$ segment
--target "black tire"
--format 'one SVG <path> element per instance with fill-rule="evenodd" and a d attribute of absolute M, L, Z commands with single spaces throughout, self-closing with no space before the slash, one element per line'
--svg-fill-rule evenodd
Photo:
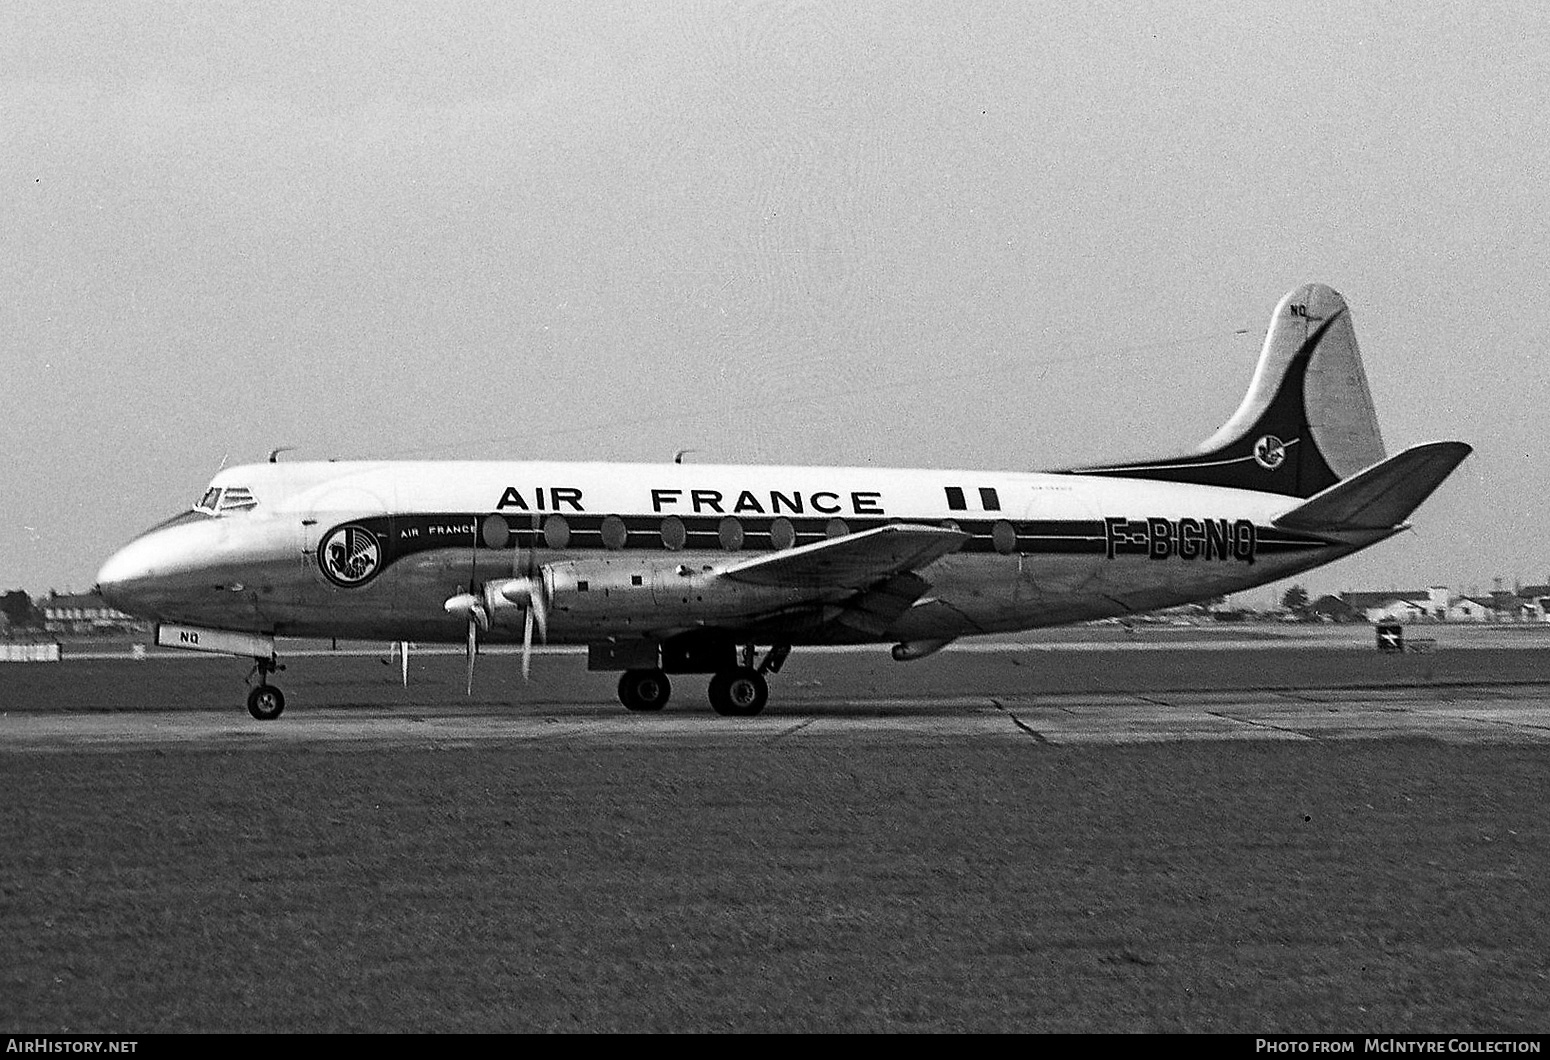
<path fill-rule="evenodd" d="M 621 702 L 626 708 L 633 711 L 648 712 L 659 711 L 665 707 L 671 695 L 671 684 L 666 674 L 660 669 L 647 670 L 628 670 L 621 676 L 618 687 L 618 695 Z"/>
<path fill-rule="evenodd" d="M 250 691 L 247 700 L 247 708 L 251 716 L 257 720 L 266 721 L 277 719 L 283 712 L 285 705 L 285 697 L 278 687 L 266 684 L 257 686 Z"/>
<path fill-rule="evenodd" d="M 762 711 L 768 700 L 768 688 L 765 679 L 758 671 L 748 667 L 739 667 L 735 669 L 718 673 L 711 680 L 708 693 L 711 704 L 719 715 L 734 717 L 754 717 Z"/>

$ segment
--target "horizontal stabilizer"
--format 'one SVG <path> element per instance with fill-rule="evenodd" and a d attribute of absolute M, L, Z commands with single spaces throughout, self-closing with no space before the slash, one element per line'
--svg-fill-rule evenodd
<path fill-rule="evenodd" d="M 725 567 L 717 572 L 721 576 L 749 584 L 798 588 L 839 589 L 862 589 L 895 575 L 920 569 L 944 555 L 960 548 L 970 537 L 961 531 L 925 525 L 893 524 L 760 556 Z"/>
<path fill-rule="evenodd" d="M 1412 447 L 1328 488 L 1273 522 L 1275 526 L 1288 529 L 1314 531 L 1387 529 L 1400 525 L 1447 477 L 1473 450 L 1463 442 L 1435 442 Z"/>

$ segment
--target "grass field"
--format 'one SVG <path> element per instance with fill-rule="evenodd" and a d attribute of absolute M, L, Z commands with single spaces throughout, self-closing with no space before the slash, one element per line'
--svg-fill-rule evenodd
<path fill-rule="evenodd" d="M 12 1031 L 319 1030 L 843 1030 L 1544 1031 L 1550 1023 L 1550 748 L 1517 745 L 1453 746 L 1426 741 L 1244 742 L 1077 748 L 1014 742 L 860 737 L 802 744 L 523 744 L 458 747 L 0 753 L 0 1025 Z"/>

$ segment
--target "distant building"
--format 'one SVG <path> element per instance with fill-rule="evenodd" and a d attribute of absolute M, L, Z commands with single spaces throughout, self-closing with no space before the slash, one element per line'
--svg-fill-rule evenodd
<path fill-rule="evenodd" d="M 1460 596 L 1449 603 L 1445 615 L 1445 620 L 1451 622 L 1488 622 L 1501 620 L 1501 613 L 1497 610 L 1495 601 L 1491 597 L 1471 596 Z"/>
<path fill-rule="evenodd" d="M 138 628 L 140 624 L 136 619 L 107 605 L 96 593 L 51 595 L 41 601 L 45 630 L 54 633 L 69 633 L 74 634 L 117 631 Z"/>
<path fill-rule="evenodd" d="M 1307 613 L 1320 621 L 1341 623 L 1366 621 L 1365 615 L 1339 596 L 1333 595 L 1325 595 L 1312 602 L 1306 609 Z"/>
<path fill-rule="evenodd" d="M 1526 586 L 1514 591 L 1498 590 L 1488 594 L 1451 594 L 1446 586 L 1431 586 L 1426 590 L 1350 591 L 1317 600 L 1311 609 L 1325 620 L 1341 621 L 1335 601 L 1352 610 L 1369 622 L 1446 622 L 1471 623 L 1550 622 L 1550 584 Z"/>
<path fill-rule="evenodd" d="M 1424 620 L 1431 617 L 1442 618 L 1432 614 L 1434 603 L 1434 590 L 1391 590 L 1378 592 L 1354 591 L 1341 593 L 1339 599 L 1370 623 L 1389 622 L 1411 622 Z"/>
<path fill-rule="evenodd" d="M 1534 622 L 1550 622 L 1550 584 L 1523 586 L 1514 594 L 1518 620 Z"/>
<path fill-rule="evenodd" d="M 1514 621 L 1550 621 L 1550 586 L 1525 586 L 1514 592 L 1512 602 Z"/>

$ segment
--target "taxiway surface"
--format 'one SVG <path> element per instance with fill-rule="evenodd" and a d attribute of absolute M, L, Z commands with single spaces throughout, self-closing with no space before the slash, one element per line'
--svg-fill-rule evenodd
<path fill-rule="evenodd" d="M 149 746 L 281 746 L 300 743 L 455 746 L 495 741 L 744 741 L 844 739 L 886 734 L 906 738 L 1031 740 L 1048 744 L 1120 744 L 1184 740 L 1317 740 L 1422 737 L 1466 743 L 1550 741 L 1550 686 L 1529 686 L 1259 693 L 1174 693 L 1155 695 L 959 696 L 955 697 L 813 700 L 772 709 L 755 719 L 725 719 L 701 710 L 670 710 L 651 715 L 627 714 L 617 707 L 538 703 L 509 708 L 449 705 L 421 708 L 328 707 L 291 711 L 274 723 L 254 722 L 238 709 L 83 713 L 7 712 L 0 716 L 0 748 L 15 750 L 112 750 Z"/>
<path fill-rule="evenodd" d="M 700 676 L 674 676 L 674 702 L 660 714 L 629 714 L 613 698 L 613 675 L 586 673 L 584 657 L 564 649 L 542 653 L 531 684 L 519 680 L 516 656 L 498 649 L 479 663 L 474 696 L 464 695 L 464 659 L 450 648 L 414 652 L 408 688 L 382 646 L 337 652 L 291 650 L 292 669 L 280 677 L 291 704 L 278 722 L 257 723 L 243 711 L 245 661 L 182 654 L 138 659 L 119 653 L 75 653 L 61 663 L 0 666 L 0 751 L 133 748 L 151 745 L 280 746 L 309 743 L 447 746 L 497 741 L 727 741 L 810 740 L 870 737 L 1030 740 L 1050 744 L 1120 744 L 1180 740 L 1322 740 L 1418 737 L 1467 742 L 1550 742 L 1550 629 L 1461 630 L 1443 626 L 1427 652 L 1385 656 L 1373 650 L 1370 629 L 1315 627 L 1307 631 L 1215 635 L 1163 630 L 1113 635 L 1101 630 L 1058 631 L 1085 638 L 1062 643 L 972 643 L 920 662 L 896 665 L 877 649 L 806 651 L 771 681 L 771 704 L 758 719 L 719 718 L 708 709 Z"/>

